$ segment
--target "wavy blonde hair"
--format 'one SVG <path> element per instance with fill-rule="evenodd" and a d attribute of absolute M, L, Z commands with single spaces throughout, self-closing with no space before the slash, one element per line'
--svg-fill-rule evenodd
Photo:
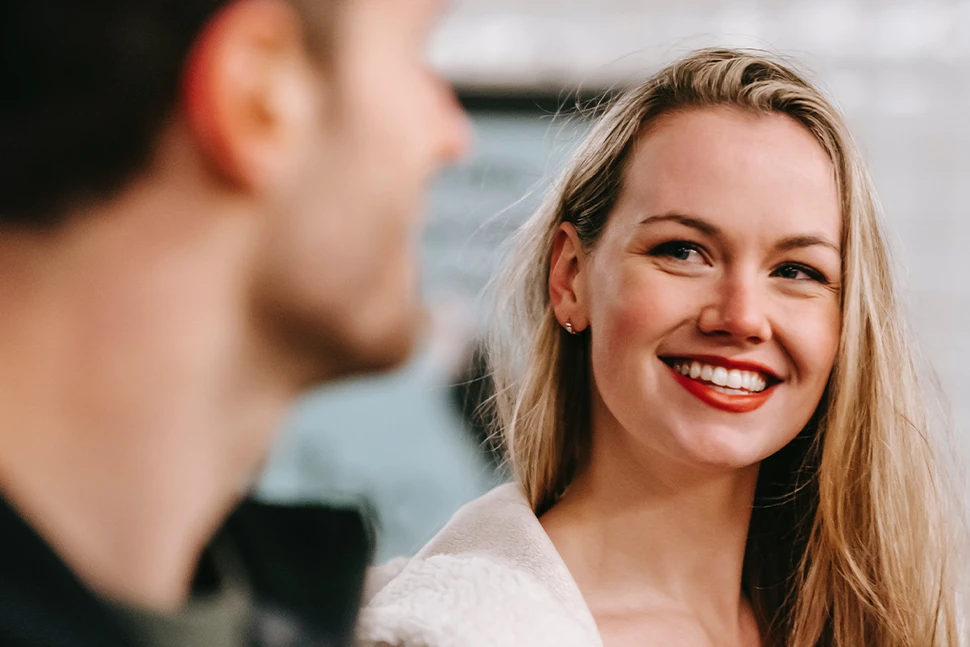
<path fill-rule="evenodd" d="M 815 87 L 784 63 L 760 52 L 719 49 L 700 51 L 678 61 L 621 95 L 593 128 L 537 212 L 516 234 L 510 263 L 494 283 L 493 323 L 487 346 L 495 393 L 493 400 L 496 422 L 514 475 L 538 516 L 554 504 L 590 453 L 589 335 L 568 336 L 555 318 L 548 293 L 551 244 L 561 222 L 573 223 L 586 250 L 592 249 L 607 222 L 623 183 L 623 167 L 638 136 L 659 117 L 678 111 L 729 106 L 757 113 L 782 113 L 812 132 L 833 163 L 842 208 L 842 332 L 838 354 L 827 388 L 812 420 L 789 446 L 762 462 L 745 557 L 744 587 L 759 620 L 767 645 L 799 647 L 938 647 L 960 645 L 956 596 L 956 519 L 963 518 L 951 477 L 932 438 L 918 370 L 896 294 L 889 252 L 872 186 L 859 152 L 840 115 Z"/>

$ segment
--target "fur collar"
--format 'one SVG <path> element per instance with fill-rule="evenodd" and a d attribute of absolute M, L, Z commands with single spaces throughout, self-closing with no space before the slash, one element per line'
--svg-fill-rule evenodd
<path fill-rule="evenodd" d="M 483 646 L 576 647 L 603 647 L 596 625 L 571 575 L 516 485 L 507 483 L 459 510 L 446 527 L 412 559 L 399 559 L 371 571 L 365 595 L 367 604 L 361 616 L 358 634 L 361 645 L 387 645 L 395 647 L 476 647 Z"/>

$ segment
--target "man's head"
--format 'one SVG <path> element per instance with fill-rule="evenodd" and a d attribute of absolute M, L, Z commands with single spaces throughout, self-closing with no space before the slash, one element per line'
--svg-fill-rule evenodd
<path fill-rule="evenodd" d="M 243 278 L 249 318 L 267 345 L 303 367 L 303 379 L 389 366 L 408 355 L 420 318 L 414 240 L 427 183 L 440 165 L 459 157 L 466 145 L 466 123 L 449 90 L 425 64 L 424 47 L 438 10 L 437 0 L 100 0 L 94 4 L 49 0 L 3 4 L 0 53 L 5 85 L 0 110 L 0 231 L 45 232 L 85 225 L 79 219 L 97 219 L 99 207 L 124 201 L 133 188 L 169 182 L 172 208 L 189 201 L 200 206 L 196 225 L 204 231 L 207 219 L 231 217 L 243 220 L 250 239 Z"/>

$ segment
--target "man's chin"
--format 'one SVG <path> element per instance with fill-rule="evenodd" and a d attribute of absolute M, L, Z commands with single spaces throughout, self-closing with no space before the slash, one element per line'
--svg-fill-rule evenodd
<path fill-rule="evenodd" d="M 337 373 L 336 377 L 345 378 L 392 371 L 408 362 L 416 353 L 422 334 L 426 329 L 422 322 L 426 319 L 423 311 L 418 310 L 415 315 L 408 317 L 380 334 L 371 334 L 364 336 L 358 336 L 341 348 L 336 349 L 336 354 L 340 359 L 336 364 Z"/>
<path fill-rule="evenodd" d="M 396 331 L 394 335 L 377 344 L 368 352 L 361 353 L 358 357 L 357 366 L 350 369 L 362 374 L 390 371 L 400 367 L 413 357 L 416 352 L 418 337 L 415 329 L 408 332 Z"/>
<path fill-rule="evenodd" d="M 273 345 L 280 354 L 281 370 L 289 375 L 286 381 L 300 389 L 315 387 L 337 379 L 343 379 L 390 371 L 407 362 L 415 353 L 427 326 L 428 315 L 419 302 L 413 302 L 394 309 L 384 307 L 382 311 L 358 312 L 353 316 L 338 321 L 328 320 L 318 313 L 304 312 L 301 317 L 290 311 L 287 316 L 277 316 L 274 336 L 277 341 Z"/>

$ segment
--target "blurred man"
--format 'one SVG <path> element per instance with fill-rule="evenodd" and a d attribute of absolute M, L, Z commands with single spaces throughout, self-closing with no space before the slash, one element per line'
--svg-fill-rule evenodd
<path fill-rule="evenodd" d="M 291 398 L 311 384 L 395 365 L 408 356 L 422 321 L 414 243 L 427 183 L 439 166 L 458 157 L 466 146 L 466 122 L 448 89 L 423 62 L 425 42 L 439 10 L 437 0 L 102 0 L 7 0 L 0 13 L 0 368 L 0 645 L 325 645 L 347 639 L 367 555 L 365 527 L 356 513 L 239 504 L 262 462 Z"/>

